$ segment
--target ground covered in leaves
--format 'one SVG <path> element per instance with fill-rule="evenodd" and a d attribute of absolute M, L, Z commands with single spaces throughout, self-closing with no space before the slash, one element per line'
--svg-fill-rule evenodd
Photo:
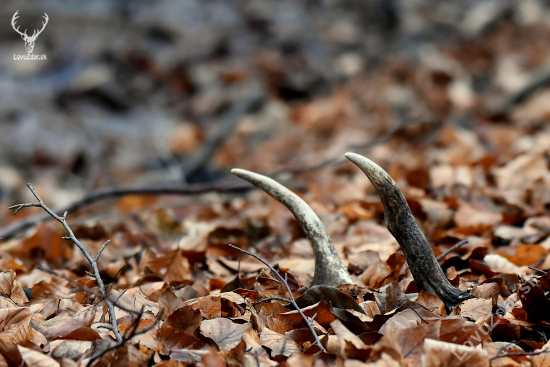
<path fill-rule="evenodd" d="M 152 184 L 174 178 L 174 169 L 187 163 L 230 114 L 237 123 L 193 177 L 186 177 L 186 186 L 196 182 L 214 185 L 201 195 L 129 195 L 84 206 L 67 217 L 73 232 L 94 256 L 109 239 L 97 265 L 116 306 L 116 319 L 126 342 L 117 348 L 107 312 L 85 258 L 56 221 L 43 221 L 2 239 L 0 247 L 0 366 L 61 366 L 365 366 L 550 366 L 550 256 L 550 143 L 549 34 L 545 1 L 519 2 L 416 2 L 422 6 L 389 10 L 375 1 L 369 11 L 385 11 L 385 23 L 372 27 L 360 26 L 366 20 L 378 24 L 357 9 L 358 4 L 330 5 L 312 10 L 306 1 L 288 5 L 248 5 L 229 10 L 215 1 L 199 9 L 206 14 L 232 14 L 239 23 L 203 29 L 195 48 L 184 28 L 186 53 L 178 55 L 179 26 L 169 22 L 159 29 L 157 16 L 170 13 L 168 4 L 149 20 L 139 5 L 136 29 L 147 29 L 130 49 L 96 45 L 85 55 L 94 58 L 91 66 L 76 65 L 73 81 L 33 106 L 3 105 L 2 142 L 0 177 L 5 226 L 42 210 L 28 207 L 10 217 L 7 206 L 35 200 L 23 184 L 29 179 L 52 209 L 108 185 Z M 437 297 L 417 290 L 398 245 L 383 223 L 383 208 L 373 187 L 359 169 L 342 158 L 346 150 L 363 154 L 387 170 L 403 191 L 416 218 L 438 256 L 462 239 L 468 242 L 439 261 L 452 284 L 472 294 L 449 312 Z M 262 192 L 243 186 L 235 193 L 228 171 L 234 166 L 270 175 L 297 192 L 321 218 L 357 285 L 307 288 L 313 275 L 312 249 L 299 226 L 285 207 Z M 317 345 L 304 319 L 282 299 L 290 298 L 286 288 L 262 263 L 230 247 L 229 243 L 254 253 L 273 265 L 291 287 L 299 305 L 316 332 L 326 353 Z M 39 145 L 45 134 L 22 136 L 18 128 L 29 127 L 37 111 L 65 136 Z M 98 127 L 93 122 L 143 120 L 165 121 L 152 136 L 149 129 Z M 310 40 L 287 14 L 309 15 L 318 34 Z M 20 76 L 53 76 L 53 65 L 15 71 Z M 50 35 L 52 62 L 61 64 L 64 44 Z M 245 97 L 260 90 L 261 100 L 256 107 L 239 111 Z M 82 135 L 65 130 L 75 119 L 87 129 Z M 252 43 L 250 54 L 239 54 L 246 42 Z M 169 122 L 155 115 L 159 110 L 173 118 Z M 27 89 L 26 99 L 38 98 Z M 15 36 L 11 47 L 21 46 Z"/>

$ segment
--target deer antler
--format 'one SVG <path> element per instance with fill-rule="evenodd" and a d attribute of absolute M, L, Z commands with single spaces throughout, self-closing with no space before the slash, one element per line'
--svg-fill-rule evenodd
<path fill-rule="evenodd" d="M 38 36 L 44 29 L 48 23 L 49 19 L 48 15 L 44 12 L 44 20 L 42 29 L 38 30 L 34 30 L 32 36 L 28 36 L 25 28 L 25 32 L 19 31 L 19 26 L 16 27 L 16 20 L 19 16 L 17 10 L 13 15 L 11 23 L 13 28 L 16 32 L 20 34 L 24 41 L 27 52 L 30 53 L 33 51 L 35 42 Z"/>
<path fill-rule="evenodd" d="M 43 24 L 43 26 L 41 30 L 34 30 L 33 34 L 30 38 L 36 39 L 38 36 L 45 28 L 48 23 L 49 19 L 48 15 L 45 12 L 43 17 L 45 21 L 41 23 Z"/>
<path fill-rule="evenodd" d="M 287 207 L 292 213 L 305 233 L 313 248 L 315 259 L 315 271 L 311 286 L 318 285 L 326 285 L 337 286 L 343 284 L 355 283 L 336 251 L 333 243 L 324 226 L 319 218 L 309 206 L 303 200 L 286 188 L 274 180 L 262 175 L 241 169 L 233 169 L 231 172 L 237 176 L 251 183 L 264 191 Z"/>
<path fill-rule="evenodd" d="M 16 19 L 19 18 L 18 11 L 16 11 L 13 16 L 11 22 L 11 24 L 14 30 L 22 36 L 23 38 L 28 37 L 26 33 L 26 28 L 24 32 L 19 31 L 19 27 L 18 25 L 16 29 Z"/>
<path fill-rule="evenodd" d="M 449 282 L 438 263 L 428 240 L 417 224 L 412 214 L 404 196 L 393 179 L 379 166 L 370 160 L 360 155 L 353 153 L 346 153 L 345 156 L 365 173 L 377 191 L 384 207 L 384 217 L 386 225 L 399 244 L 404 254 L 418 289 L 423 290 L 440 298 L 445 304 L 448 309 L 454 307 L 460 299 L 467 297 L 468 293 L 455 288 Z"/>

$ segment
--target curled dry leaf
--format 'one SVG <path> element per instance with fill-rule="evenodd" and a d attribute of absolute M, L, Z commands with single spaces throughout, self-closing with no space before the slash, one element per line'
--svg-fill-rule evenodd
<path fill-rule="evenodd" d="M 29 301 L 23 290 L 22 286 L 15 278 L 16 275 L 14 271 L 10 269 L 9 271 L 0 273 L 0 293 L 3 298 L 7 298 L 13 302 L 6 302 L 8 303 L 3 307 L 11 307 L 23 304 Z M 9 306 L 11 303 L 12 306 Z"/>

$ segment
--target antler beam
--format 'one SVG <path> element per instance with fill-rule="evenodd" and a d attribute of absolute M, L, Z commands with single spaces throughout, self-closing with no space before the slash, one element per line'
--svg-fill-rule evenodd
<path fill-rule="evenodd" d="M 454 307 L 460 299 L 467 297 L 468 293 L 455 288 L 449 282 L 438 263 L 428 240 L 417 224 L 403 194 L 389 174 L 372 161 L 360 155 L 353 153 L 346 153 L 345 156 L 365 173 L 379 194 L 384 208 L 384 218 L 387 227 L 399 244 L 404 254 L 418 289 L 423 290 L 440 298 L 445 304 L 448 309 Z"/>
<path fill-rule="evenodd" d="M 315 271 L 311 286 L 318 285 L 326 285 L 337 286 L 343 284 L 355 283 L 336 251 L 333 243 L 324 226 L 319 218 L 311 208 L 300 198 L 295 194 L 274 180 L 265 176 L 242 169 L 233 169 L 231 172 L 237 176 L 251 183 L 264 191 L 287 207 L 292 213 L 305 233 L 313 248 L 315 259 Z"/>

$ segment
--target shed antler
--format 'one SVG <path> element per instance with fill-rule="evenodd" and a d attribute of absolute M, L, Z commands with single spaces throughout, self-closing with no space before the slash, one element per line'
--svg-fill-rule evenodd
<path fill-rule="evenodd" d="M 386 225 L 399 244 L 404 254 L 418 289 L 423 290 L 440 298 L 445 304 L 448 309 L 454 307 L 460 299 L 466 298 L 469 294 L 452 286 L 440 267 L 436 259 L 429 242 L 419 227 L 412 214 L 404 196 L 393 179 L 379 166 L 370 160 L 360 155 L 353 153 L 346 153 L 345 156 L 365 173 L 379 194 L 384 208 L 384 217 Z"/>
<path fill-rule="evenodd" d="M 43 26 L 40 30 L 35 29 L 31 37 L 26 34 L 27 29 L 23 32 L 19 31 L 19 26 L 16 27 L 16 21 L 19 16 L 17 10 L 12 17 L 11 24 L 14 30 L 21 35 L 25 43 L 25 46 L 28 53 L 32 53 L 37 38 L 44 29 L 48 23 L 49 19 L 48 15 L 44 12 L 44 22 L 42 22 Z"/>
<path fill-rule="evenodd" d="M 355 283 L 336 251 L 333 243 L 324 226 L 319 218 L 309 206 L 303 200 L 286 188 L 274 180 L 262 175 L 241 169 L 233 169 L 231 172 L 237 176 L 251 183 L 264 191 L 287 207 L 292 213 L 305 233 L 313 248 L 315 259 L 315 271 L 311 286 L 320 285 L 326 285 L 337 286 L 343 284 Z"/>

